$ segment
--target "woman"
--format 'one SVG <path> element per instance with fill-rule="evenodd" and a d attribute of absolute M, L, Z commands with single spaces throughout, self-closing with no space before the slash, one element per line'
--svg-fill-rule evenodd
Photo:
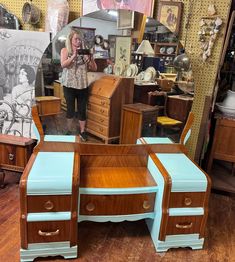
<path fill-rule="evenodd" d="M 12 102 L 12 103 L 15 107 L 17 115 L 21 116 L 28 117 L 30 112 L 32 101 L 34 99 L 35 93 L 33 83 L 35 80 L 36 76 L 34 70 L 31 66 L 23 64 L 20 68 L 18 79 L 19 83 L 17 86 L 13 87 L 11 96 Z"/>
<path fill-rule="evenodd" d="M 75 112 L 75 100 L 77 100 L 78 111 L 79 125 L 80 130 L 79 134 L 83 142 L 87 140 L 85 131 L 86 121 L 86 109 L 88 97 L 88 91 L 87 70 L 95 71 L 97 70 L 97 66 L 92 56 L 83 55 L 79 55 L 78 50 L 83 48 L 82 34 L 79 32 L 72 29 L 66 40 L 65 48 L 61 49 L 61 67 L 63 68 L 62 77 L 62 82 L 64 93 L 65 98 L 67 105 L 67 125 L 68 129 L 67 134 L 71 134 L 73 119 Z"/>

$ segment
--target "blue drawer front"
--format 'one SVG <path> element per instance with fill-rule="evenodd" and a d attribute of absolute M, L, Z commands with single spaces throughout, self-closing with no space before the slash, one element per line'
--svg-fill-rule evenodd
<path fill-rule="evenodd" d="M 62 195 L 71 194 L 72 190 L 73 162 L 74 164 L 74 152 L 39 152 L 33 165 L 28 177 L 27 186 L 27 195 L 58 195 L 56 194 Z"/>

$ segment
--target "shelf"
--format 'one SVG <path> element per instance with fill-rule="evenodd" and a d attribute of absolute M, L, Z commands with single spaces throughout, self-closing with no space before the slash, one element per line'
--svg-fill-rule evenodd
<path fill-rule="evenodd" d="M 155 187 L 156 184 L 152 177 L 147 168 L 143 167 L 95 167 L 93 168 L 83 168 L 81 172 L 81 176 L 80 187 L 85 188 L 119 188 L 140 187 Z"/>
<path fill-rule="evenodd" d="M 160 46 L 176 46 L 179 44 L 177 43 L 173 43 L 161 42 L 163 43 L 157 42 L 153 42 L 150 44 L 154 44 Z"/>
<path fill-rule="evenodd" d="M 174 54 L 158 53 L 159 52 L 155 53 L 155 55 L 168 56 L 176 56 L 175 52 Z"/>

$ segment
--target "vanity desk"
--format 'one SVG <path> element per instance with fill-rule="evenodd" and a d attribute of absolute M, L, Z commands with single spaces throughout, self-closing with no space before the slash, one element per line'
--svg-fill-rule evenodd
<path fill-rule="evenodd" d="M 35 149 L 24 172 L 20 185 L 21 217 L 21 261 L 32 261 L 36 257 L 61 255 L 65 258 L 77 258 L 79 246 L 77 242 L 77 227 L 83 225 L 78 223 L 84 221 L 107 222 L 135 221 L 145 219 L 157 252 L 166 251 L 170 248 L 183 247 L 190 247 L 194 249 L 202 249 L 204 241 L 206 221 L 208 214 L 208 201 L 210 189 L 210 178 L 185 155 L 185 146 L 178 144 L 169 144 L 111 145 L 80 143 L 75 137 L 74 142 L 41 142 Z"/>

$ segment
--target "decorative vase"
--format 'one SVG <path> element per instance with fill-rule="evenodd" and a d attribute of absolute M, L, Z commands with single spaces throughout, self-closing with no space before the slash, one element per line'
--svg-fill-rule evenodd
<path fill-rule="evenodd" d="M 235 92 L 230 90 L 227 91 L 227 95 L 226 97 L 222 103 L 223 106 L 230 108 L 235 109 Z"/>

